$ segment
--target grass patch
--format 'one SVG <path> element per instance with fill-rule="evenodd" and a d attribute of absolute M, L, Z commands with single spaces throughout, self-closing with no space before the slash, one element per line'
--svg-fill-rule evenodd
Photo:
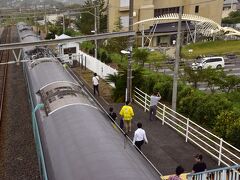
<path fill-rule="evenodd" d="M 220 40 L 222 41 L 213 41 L 200 43 L 192 44 L 188 45 L 183 47 L 181 53 L 183 58 L 190 59 L 196 58 L 198 56 L 203 55 L 207 56 L 208 55 L 225 55 L 230 53 L 234 53 L 235 54 L 240 55 L 240 41 L 236 40 L 226 41 Z M 191 49 L 194 51 L 191 53 L 189 53 L 189 49 Z"/>
<path fill-rule="evenodd" d="M 112 58 L 112 63 L 119 64 L 127 64 L 128 59 L 126 55 L 119 54 L 115 53 L 111 53 L 110 56 L 111 60 Z"/>
<path fill-rule="evenodd" d="M 108 103 L 112 103 L 114 102 L 112 96 L 112 87 L 104 80 L 100 78 L 99 86 L 100 96 L 102 96 Z M 93 89 L 92 81 L 93 73 L 93 72 L 87 69 L 86 70 L 79 68 L 81 67 L 75 67 L 77 68 L 73 68 L 74 72 L 83 79 L 84 79 L 84 80 L 91 89 Z"/>

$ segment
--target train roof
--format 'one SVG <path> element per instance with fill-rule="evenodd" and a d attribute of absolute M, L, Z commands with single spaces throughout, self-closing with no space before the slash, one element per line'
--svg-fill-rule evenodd
<path fill-rule="evenodd" d="M 53 113 L 42 121 L 44 138 L 43 140 L 48 146 L 45 152 L 46 157 L 48 157 L 46 163 L 47 166 L 49 179 L 60 180 L 74 180 L 78 179 L 87 180 L 105 180 L 109 179 L 120 180 L 159 180 L 160 177 L 146 161 L 125 138 L 118 130 L 113 128 L 100 111 L 95 107 L 87 105 L 79 105 L 68 106 L 62 109 Z"/>
<path fill-rule="evenodd" d="M 29 71 L 31 74 L 32 75 L 28 78 L 34 79 L 33 82 L 32 86 L 34 90 L 35 94 L 36 93 L 45 86 L 54 82 L 59 82 L 63 81 L 75 83 L 77 82 L 70 76 L 69 75 L 59 61 L 53 58 L 53 57 L 51 58 L 44 58 L 38 59 L 32 62 L 29 62 L 28 65 Z"/>
<path fill-rule="evenodd" d="M 42 98 L 44 105 L 47 114 L 50 114 L 67 106 L 70 106 L 76 104 L 87 104 L 91 106 L 93 106 L 92 105 L 91 101 L 87 98 L 86 97 L 86 93 L 79 85 L 69 82 L 53 82 L 41 88 L 39 92 Z"/>

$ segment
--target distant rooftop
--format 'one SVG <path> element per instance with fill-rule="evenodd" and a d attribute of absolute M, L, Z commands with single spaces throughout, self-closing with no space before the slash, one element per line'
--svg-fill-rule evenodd
<path fill-rule="evenodd" d="M 163 23 L 157 24 L 157 26 L 155 30 L 155 33 L 166 33 L 177 32 L 177 28 L 178 24 L 177 22 L 172 22 L 170 23 Z M 187 27 L 186 22 L 183 21 L 182 24 L 182 28 L 181 26 L 182 31 L 184 31 L 188 30 L 188 25 Z M 190 29 L 193 30 L 194 28 L 194 26 L 190 23 L 188 23 Z M 148 29 L 143 32 L 148 33 L 151 31 L 152 27 L 151 25 L 150 29 Z"/>

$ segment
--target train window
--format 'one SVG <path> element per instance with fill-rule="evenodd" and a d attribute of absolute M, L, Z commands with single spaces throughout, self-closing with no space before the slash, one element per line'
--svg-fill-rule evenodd
<path fill-rule="evenodd" d="M 32 61 L 31 68 L 33 68 L 39 64 L 49 62 L 55 62 L 49 59 L 44 59 L 46 60 L 38 60 L 33 62 Z M 35 56 L 33 59 L 37 59 Z"/>
<path fill-rule="evenodd" d="M 47 97 L 48 96 L 53 94 L 53 92 L 54 91 L 50 90 L 46 92 Z"/>
<path fill-rule="evenodd" d="M 54 97 L 52 97 L 48 99 L 49 103 L 51 103 L 57 99 Z"/>
<path fill-rule="evenodd" d="M 69 48 L 64 48 L 64 54 L 71 54 L 76 53 L 76 47 L 73 47 Z"/>
<path fill-rule="evenodd" d="M 34 37 L 38 37 L 37 36 L 33 34 L 29 34 L 27 35 L 23 37 L 22 36 L 22 40 L 27 37 L 32 37 L 30 36 Z"/>
<path fill-rule="evenodd" d="M 72 96 L 77 97 L 77 96 L 75 92 L 64 91 L 62 92 L 57 95 L 59 99 L 63 98 L 65 96 Z"/>
<path fill-rule="evenodd" d="M 59 91 L 62 90 L 72 90 L 72 88 L 68 86 L 61 86 L 63 87 L 58 87 L 53 90 Z"/>
<path fill-rule="evenodd" d="M 53 111 L 62 107 L 68 104 L 83 103 L 89 104 L 90 103 L 89 100 L 83 97 L 83 93 L 81 88 L 79 85 L 72 83 L 66 82 L 62 81 L 64 82 L 49 83 L 49 84 L 45 86 L 39 91 L 43 102 L 45 106 L 45 108 L 47 115 Z"/>

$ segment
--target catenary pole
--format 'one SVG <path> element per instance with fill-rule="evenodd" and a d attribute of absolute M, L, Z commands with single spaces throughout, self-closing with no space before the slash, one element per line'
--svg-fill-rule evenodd
<path fill-rule="evenodd" d="M 133 36 L 129 36 L 129 50 L 130 54 L 128 56 L 128 61 L 127 78 L 127 99 L 128 101 L 132 101 L 132 70 L 131 66 L 132 60 L 132 49 L 134 37 Z M 133 7 L 134 3 L 133 0 L 130 0 L 129 3 L 129 31 L 133 31 Z"/>
<path fill-rule="evenodd" d="M 175 112 L 176 111 L 177 95 L 178 78 L 179 63 L 180 59 L 180 54 L 181 38 L 181 31 L 182 13 L 183 9 L 182 4 L 181 2 L 179 9 L 179 17 L 178 21 L 177 36 L 176 50 L 175 61 L 174 72 L 173 83 L 172 100 L 172 108 Z"/>
<path fill-rule="evenodd" d="M 94 1 L 93 1 L 95 6 L 94 9 L 94 34 L 97 34 L 98 33 L 97 30 L 98 32 L 97 27 L 97 0 L 96 0 Z M 97 45 L 97 41 L 95 38 L 95 57 L 97 60 L 97 47 L 98 49 Z"/>

